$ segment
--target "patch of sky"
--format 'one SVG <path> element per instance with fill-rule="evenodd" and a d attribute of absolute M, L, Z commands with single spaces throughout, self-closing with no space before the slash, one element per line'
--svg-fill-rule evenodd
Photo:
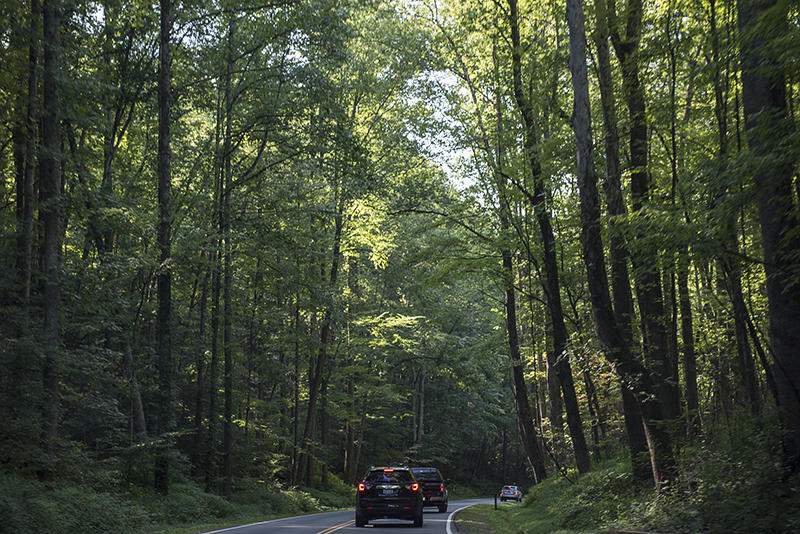
<path fill-rule="evenodd" d="M 464 90 L 456 77 L 450 73 L 442 71 L 428 71 L 409 82 L 415 89 L 408 98 L 408 107 L 424 106 L 428 109 L 429 115 L 424 122 L 424 126 L 409 130 L 407 134 L 410 139 L 425 150 L 433 160 L 440 166 L 450 182 L 459 190 L 464 190 L 474 185 L 475 178 L 468 170 L 474 157 L 472 149 L 463 145 L 462 125 L 452 117 L 452 107 L 453 95 L 463 95 Z"/>

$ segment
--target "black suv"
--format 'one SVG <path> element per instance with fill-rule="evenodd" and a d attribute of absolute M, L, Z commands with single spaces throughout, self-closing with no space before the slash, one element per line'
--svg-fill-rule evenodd
<path fill-rule="evenodd" d="M 422 486 L 424 506 L 429 507 L 437 506 L 439 512 L 446 512 L 448 507 L 448 493 L 446 487 L 446 481 L 438 469 L 433 467 L 413 467 L 411 469 L 417 479 Z"/>
<path fill-rule="evenodd" d="M 383 518 L 413 520 L 415 527 L 423 527 L 423 494 L 421 486 L 410 469 L 406 467 L 386 467 L 384 468 L 371 468 L 358 485 L 356 500 L 355 517 L 355 523 L 357 527 L 364 527 L 370 520 Z"/>

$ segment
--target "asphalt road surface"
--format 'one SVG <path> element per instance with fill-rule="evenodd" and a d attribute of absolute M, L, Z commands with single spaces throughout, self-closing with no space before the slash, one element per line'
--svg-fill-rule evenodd
<path fill-rule="evenodd" d="M 407 534 L 454 534 L 453 519 L 457 511 L 471 505 L 481 503 L 490 503 L 492 499 L 477 499 L 473 500 L 450 501 L 447 513 L 439 513 L 436 508 L 424 508 L 423 527 L 414 529 L 412 521 L 384 519 L 380 520 L 371 520 L 366 527 L 359 528 L 354 525 L 354 510 L 321 513 L 273 520 L 212 531 L 205 534 L 399 534 L 407 529 Z"/>

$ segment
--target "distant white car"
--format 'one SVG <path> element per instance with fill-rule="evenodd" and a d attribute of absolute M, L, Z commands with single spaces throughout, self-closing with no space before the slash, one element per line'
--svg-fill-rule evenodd
<path fill-rule="evenodd" d="M 516 486 L 511 485 L 507 485 L 502 488 L 500 494 L 500 498 L 501 502 L 505 502 L 507 500 L 513 500 L 519 503 L 523 498 L 523 494 L 521 490 Z"/>

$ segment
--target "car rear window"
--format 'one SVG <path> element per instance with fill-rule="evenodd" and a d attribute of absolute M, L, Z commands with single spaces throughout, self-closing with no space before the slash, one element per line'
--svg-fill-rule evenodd
<path fill-rule="evenodd" d="M 365 479 L 367 482 L 379 482 L 402 483 L 413 481 L 413 477 L 410 471 L 404 470 L 394 470 L 389 469 L 385 470 L 376 470 L 369 472 Z"/>
<path fill-rule="evenodd" d="M 439 481 L 441 478 L 437 470 L 435 469 L 412 469 L 417 479 L 422 480 L 430 481 L 431 480 Z"/>

